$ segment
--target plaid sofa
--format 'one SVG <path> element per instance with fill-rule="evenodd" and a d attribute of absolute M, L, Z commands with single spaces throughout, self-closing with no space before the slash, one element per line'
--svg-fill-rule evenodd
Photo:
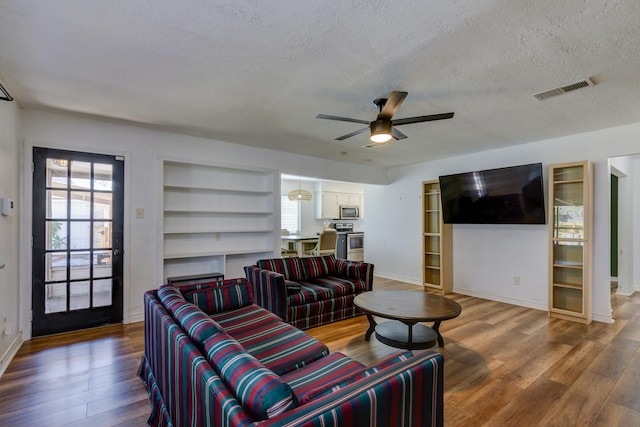
<path fill-rule="evenodd" d="M 252 289 L 245 278 L 177 287 L 167 285 L 145 293 L 145 351 L 138 374 L 148 390 L 152 409 L 148 423 L 154 426 L 391 426 L 443 426 L 443 356 L 432 351 L 416 355 L 401 350 L 373 366 L 366 366 L 340 353 L 330 353 L 325 345 L 253 303 Z"/>
<path fill-rule="evenodd" d="M 374 264 L 340 259 L 336 259 L 334 255 L 312 257 L 290 257 L 259 260 L 254 266 L 245 266 L 245 274 L 253 288 L 256 303 L 277 315 L 286 322 L 302 330 L 363 314 L 353 305 L 353 300 L 358 293 L 372 290 Z"/>

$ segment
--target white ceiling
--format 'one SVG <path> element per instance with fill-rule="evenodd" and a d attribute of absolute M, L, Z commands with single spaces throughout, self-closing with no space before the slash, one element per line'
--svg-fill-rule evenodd
<path fill-rule="evenodd" d="M 0 2 L 0 80 L 22 107 L 52 108 L 124 120 L 181 133 L 326 158 L 389 167 L 631 123 L 640 121 L 640 0 L 510 0 L 320 1 L 92 0 L 4 0 Z M 387 96 L 392 89 L 410 92 L 395 118 L 455 111 L 454 119 L 399 127 L 409 138 L 374 150 L 361 148 L 368 140 L 366 132 L 341 142 L 332 139 L 363 127 L 358 124 L 315 119 L 317 113 L 373 120 L 378 112 L 372 99 Z M 591 76 L 597 85 L 539 102 L 531 94 Z"/>

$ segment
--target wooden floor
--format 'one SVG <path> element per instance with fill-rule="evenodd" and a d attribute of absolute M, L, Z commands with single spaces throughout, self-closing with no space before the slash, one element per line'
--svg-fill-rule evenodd
<path fill-rule="evenodd" d="M 629 297 L 612 296 L 616 324 L 593 323 L 588 326 L 547 317 L 545 312 L 454 294 L 453 298 L 464 308 L 460 317 L 443 322 L 440 329 L 445 339 L 445 349 L 439 349 L 445 356 L 445 426 L 640 426 L 640 294 Z M 138 324 L 100 328 L 88 331 L 38 339 L 25 343 L 0 380 L 0 426 L 143 426 L 150 412 L 146 391 L 135 373 L 143 352 L 143 326 Z M 328 345 L 332 351 L 340 351 L 368 364 L 376 361 L 397 350 L 375 341 L 365 342 L 363 336 L 368 324 L 364 315 L 357 318 L 306 331 Z M 374 289 L 421 289 L 413 285 L 376 278 Z"/>

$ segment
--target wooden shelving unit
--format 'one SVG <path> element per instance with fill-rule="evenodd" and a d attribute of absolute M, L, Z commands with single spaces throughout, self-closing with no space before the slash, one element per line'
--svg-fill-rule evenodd
<path fill-rule="evenodd" d="M 452 288 L 452 240 L 450 224 L 443 224 L 442 219 L 439 180 L 423 181 L 423 283 L 424 287 L 446 294 L 451 292 Z"/>
<path fill-rule="evenodd" d="M 592 245 L 591 241 L 592 229 L 592 167 L 589 161 L 553 165 L 549 167 L 549 202 L 550 239 L 549 316 L 588 324 L 592 321 L 591 304 L 592 293 L 591 274 Z"/>
<path fill-rule="evenodd" d="M 236 167 L 165 160 L 163 167 L 163 281 L 168 277 L 222 272 L 227 278 L 244 277 L 243 266 L 253 264 L 257 259 L 272 257 L 279 246 L 279 237 L 274 230 L 279 229 L 277 225 L 277 198 L 273 196 L 277 178 L 274 171 L 262 170 L 253 170 Z"/>

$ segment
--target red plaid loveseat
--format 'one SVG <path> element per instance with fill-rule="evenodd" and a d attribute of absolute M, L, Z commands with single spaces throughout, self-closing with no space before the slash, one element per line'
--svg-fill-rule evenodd
<path fill-rule="evenodd" d="M 333 255 L 311 257 L 293 257 L 258 260 L 255 266 L 245 266 L 245 275 L 253 287 L 255 302 L 277 315 L 286 322 L 302 330 L 363 314 L 353 303 L 353 299 L 360 293 L 372 290 L 374 264 L 338 259 Z"/>
<path fill-rule="evenodd" d="M 368 426 L 443 426 L 443 355 L 433 352 L 414 355 L 410 352 L 397 352 L 374 366 L 366 366 L 340 353 L 330 353 L 325 345 L 253 303 L 251 288 L 245 278 L 178 287 L 166 285 L 145 294 L 145 351 L 138 374 L 148 389 L 152 410 L 148 423 L 155 426 Z"/>

